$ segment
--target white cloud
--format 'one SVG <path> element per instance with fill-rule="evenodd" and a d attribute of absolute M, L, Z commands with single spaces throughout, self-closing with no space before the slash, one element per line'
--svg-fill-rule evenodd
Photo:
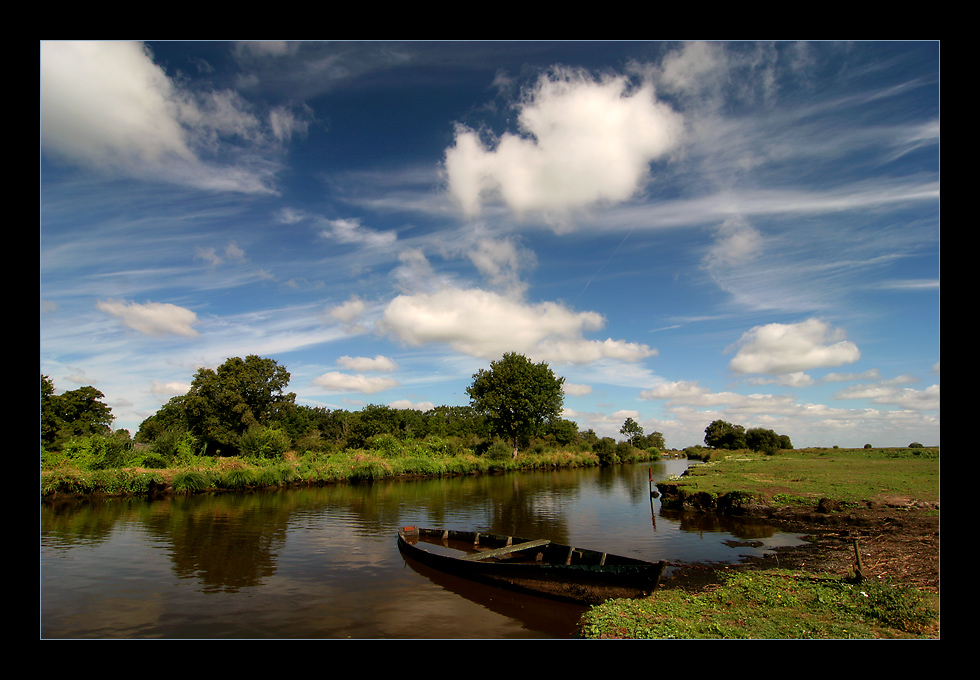
<path fill-rule="evenodd" d="M 143 43 L 123 41 L 42 41 L 41 46 L 40 81 L 42 151 L 50 158 L 91 168 L 211 190 L 262 193 L 273 193 L 270 182 L 275 165 L 269 163 L 268 152 L 278 152 L 280 145 L 305 124 L 286 110 L 277 110 L 273 119 L 262 121 L 238 94 L 227 90 L 194 93 L 184 90 L 157 65 Z M 208 162 L 205 157 L 232 150 L 236 155 L 234 166 Z"/>
<path fill-rule="evenodd" d="M 527 287 L 520 279 L 520 272 L 533 264 L 535 259 L 533 254 L 528 251 L 520 249 L 510 240 L 499 240 L 484 238 L 479 241 L 475 249 L 471 250 L 467 255 L 480 272 L 494 288 L 510 294 L 520 294 Z"/>
<path fill-rule="evenodd" d="M 398 370 L 398 366 L 394 361 L 387 357 L 379 355 L 374 358 L 343 356 L 338 359 L 337 363 L 344 368 L 358 372 L 374 371 L 375 372 L 392 372 Z"/>
<path fill-rule="evenodd" d="M 332 392 L 350 392 L 366 394 L 372 394 L 400 385 L 397 381 L 389 378 L 347 374 L 338 372 L 328 372 L 313 380 L 313 384 Z"/>
<path fill-rule="evenodd" d="M 574 384 L 565 382 L 563 385 L 563 390 L 566 395 L 573 396 L 584 396 L 592 393 L 593 389 L 591 386 L 582 384 Z"/>
<path fill-rule="evenodd" d="M 889 405 L 896 405 L 906 409 L 915 410 L 938 410 L 940 402 L 939 391 L 939 385 L 933 385 L 923 390 L 897 387 L 893 382 L 886 382 L 875 385 L 858 385 L 838 391 L 835 395 L 835 399 L 864 399 L 878 404 Z"/>
<path fill-rule="evenodd" d="M 583 338 L 582 333 L 600 329 L 604 324 L 604 318 L 596 312 L 575 312 L 553 302 L 532 304 L 479 289 L 447 289 L 428 294 L 399 295 L 387 306 L 380 324 L 381 330 L 411 345 L 444 343 L 465 354 L 486 359 L 496 359 L 506 352 L 514 351 L 531 356 L 535 359 L 563 363 L 587 363 L 603 358 L 614 358 L 626 361 L 636 361 L 657 353 L 648 346 L 616 340 L 593 341 Z"/>
<path fill-rule="evenodd" d="M 377 231 L 362 226 L 360 218 L 347 219 L 326 220 L 326 228 L 320 233 L 323 237 L 335 239 L 343 243 L 362 245 L 370 247 L 384 247 L 389 246 L 397 240 L 397 234 L 393 231 Z"/>
<path fill-rule="evenodd" d="M 853 343 L 844 339 L 843 329 L 832 329 L 820 319 L 810 319 L 796 324 L 770 324 L 756 327 L 745 333 L 737 344 L 738 350 L 729 367 L 737 373 L 783 374 L 824 367 L 838 366 L 855 362 L 860 358 L 860 349 Z"/>
<path fill-rule="evenodd" d="M 343 303 L 333 307 L 328 310 L 329 315 L 338 320 L 348 324 L 355 322 L 364 315 L 366 308 L 365 303 L 358 296 L 353 296 Z"/>
<path fill-rule="evenodd" d="M 191 386 L 189 383 L 185 383 L 173 381 L 169 382 L 162 382 L 154 380 L 150 390 L 151 394 L 160 395 L 170 397 L 185 394 L 190 390 Z"/>
<path fill-rule="evenodd" d="M 648 177 L 650 163 L 672 151 L 678 144 L 682 126 L 679 115 L 657 100 L 650 82 L 632 89 L 626 76 L 610 76 L 597 79 L 578 71 L 560 70 L 539 79 L 534 90 L 522 102 L 518 118 L 521 134 L 505 133 L 489 149 L 474 130 L 459 126 L 454 146 L 447 150 L 445 161 L 449 189 L 467 214 L 478 214 L 485 199 L 497 197 L 518 214 L 538 210 L 563 212 L 601 203 L 627 201 L 641 189 Z"/>
<path fill-rule="evenodd" d="M 729 61 L 723 47 L 715 43 L 694 41 L 685 43 L 683 47 L 666 55 L 662 61 L 658 83 L 668 91 L 683 93 L 698 93 L 715 90 L 722 84 L 729 71 Z"/>
<path fill-rule="evenodd" d="M 199 322 L 196 315 L 193 311 L 168 303 L 156 303 L 150 302 L 142 304 L 116 300 L 107 300 L 97 302 L 97 308 L 119 320 L 126 326 L 143 334 L 154 336 L 170 335 L 195 336 L 199 333 L 192 327 Z"/>
<path fill-rule="evenodd" d="M 425 402 L 413 402 L 404 398 L 403 400 L 398 400 L 388 403 L 389 407 L 394 409 L 409 410 L 415 410 L 424 412 L 432 410 L 435 406 L 433 402 L 423 401 Z"/>
<path fill-rule="evenodd" d="M 710 269 L 740 267 L 757 256 L 762 249 L 762 239 L 761 234 L 741 217 L 736 216 L 726 219 L 718 230 L 715 243 L 704 258 L 704 265 Z"/>

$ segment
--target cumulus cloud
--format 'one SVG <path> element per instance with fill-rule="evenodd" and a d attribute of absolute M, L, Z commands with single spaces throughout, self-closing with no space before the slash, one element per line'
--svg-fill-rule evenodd
<path fill-rule="evenodd" d="M 518 118 L 520 134 L 506 133 L 486 145 L 477 131 L 463 126 L 457 127 L 454 145 L 446 151 L 445 164 L 449 190 L 469 216 L 479 212 L 485 200 L 499 198 L 514 212 L 545 211 L 565 212 L 601 203 L 615 203 L 630 199 L 642 188 L 648 177 L 650 163 L 667 155 L 678 146 L 682 128 L 680 116 L 656 98 L 652 84 L 647 81 L 634 88 L 626 76 L 593 77 L 580 71 L 560 70 L 542 77 L 521 103 Z"/>
<path fill-rule="evenodd" d="M 344 368 L 358 372 L 364 372 L 368 371 L 379 372 L 392 372 L 398 370 L 398 366 L 392 359 L 379 355 L 373 358 L 365 357 L 357 357 L 343 356 L 338 359 L 337 363 Z"/>
<path fill-rule="evenodd" d="M 839 366 L 856 362 L 860 357 L 860 351 L 855 343 L 845 340 L 843 329 L 832 329 L 824 320 L 810 319 L 796 324 L 770 324 L 756 327 L 745 333 L 736 345 L 738 349 L 736 355 L 730 363 L 730 369 L 737 373 L 783 374 L 818 368 Z"/>
<path fill-rule="evenodd" d="M 184 383 L 175 381 L 167 382 L 162 382 L 154 380 L 149 391 L 153 394 L 166 396 L 170 397 L 185 394 L 190 390 L 191 386 L 189 383 Z"/>
<path fill-rule="evenodd" d="M 399 385 L 397 381 L 392 379 L 378 376 L 369 376 L 349 374 L 338 372 L 327 372 L 313 380 L 313 384 L 332 392 L 347 392 L 369 394 L 380 392 Z"/>
<path fill-rule="evenodd" d="M 356 296 L 353 296 L 345 302 L 328 309 L 328 314 L 332 317 L 346 324 L 351 324 L 355 322 L 363 316 L 366 310 L 366 306 L 362 299 Z"/>
<path fill-rule="evenodd" d="M 709 389 L 700 385 L 695 381 L 676 381 L 662 384 L 655 388 L 641 392 L 640 397 L 644 399 L 661 399 L 670 401 L 672 405 L 684 405 L 701 408 L 716 408 L 725 406 L 733 413 L 751 414 L 772 413 L 787 413 L 795 410 L 793 397 L 786 395 L 756 394 L 745 395 L 733 392 L 713 392 Z"/>
<path fill-rule="evenodd" d="M 393 401 L 388 404 L 390 408 L 402 410 L 415 410 L 424 412 L 429 411 L 435 408 L 434 402 L 425 401 L 421 402 L 413 402 L 406 399 Z"/>
<path fill-rule="evenodd" d="M 563 390 L 566 395 L 573 396 L 583 396 L 592 393 L 593 389 L 591 386 L 582 384 L 574 384 L 565 382 L 563 385 Z"/>
<path fill-rule="evenodd" d="M 576 312 L 554 302 L 532 304 L 481 289 L 446 288 L 432 293 L 396 296 L 385 310 L 379 326 L 383 331 L 410 345 L 444 343 L 463 353 L 480 358 L 495 359 L 507 352 L 514 351 L 530 355 L 536 359 L 566 363 L 585 363 L 604 358 L 614 358 L 626 361 L 636 361 L 653 355 L 657 352 L 645 345 L 615 340 L 596 341 L 585 339 L 583 333 L 600 329 L 604 324 L 604 318 L 596 312 Z"/>
<path fill-rule="evenodd" d="M 98 170 L 215 190 L 270 194 L 275 163 L 270 163 L 268 154 L 306 126 L 302 119 L 287 110 L 278 108 L 268 120 L 256 114 L 238 94 L 231 91 L 188 92 L 154 62 L 148 48 L 139 42 L 115 41 L 42 41 L 40 65 L 41 147 L 47 157 Z M 230 151 L 235 154 L 235 163 L 208 162 Z"/>
<path fill-rule="evenodd" d="M 834 396 L 835 399 L 862 399 L 884 405 L 892 405 L 911 410 L 939 410 L 939 385 L 933 385 L 923 390 L 898 387 L 894 381 L 887 381 L 879 384 L 858 385 L 838 391 Z"/>
<path fill-rule="evenodd" d="M 199 322 L 196 315 L 193 311 L 168 303 L 156 303 L 150 302 L 142 304 L 116 300 L 107 300 L 97 302 L 97 308 L 119 320 L 126 326 L 141 333 L 152 336 L 174 335 L 187 336 L 195 336 L 199 333 L 192 327 Z"/>

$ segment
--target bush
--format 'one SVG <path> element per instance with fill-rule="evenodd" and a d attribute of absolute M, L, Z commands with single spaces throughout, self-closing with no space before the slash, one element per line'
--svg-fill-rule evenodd
<path fill-rule="evenodd" d="M 197 440 L 190 432 L 182 430 L 167 430 L 156 438 L 151 445 L 151 451 L 174 465 L 189 464 L 195 457 L 199 445 Z"/>
<path fill-rule="evenodd" d="M 511 459 L 513 456 L 513 448 L 503 441 L 497 440 L 492 443 L 483 456 L 488 459 L 498 461 Z"/>
<path fill-rule="evenodd" d="M 618 461 L 617 450 L 617 445 L 614 439 L 608 437 L 604 437 L 593 444 L 593 452 L 597 455 L 600 465 L 605 466 L 614 464 Z"/>
<path fill-rule="evenodd" d="M 289 449 L 291 442 L 288 436 L 280 429 L 257 426 L 252 426 L 239 439 L 239 449 L 243 456 L 265 459 L 271 459 L 282 458 Z"/>

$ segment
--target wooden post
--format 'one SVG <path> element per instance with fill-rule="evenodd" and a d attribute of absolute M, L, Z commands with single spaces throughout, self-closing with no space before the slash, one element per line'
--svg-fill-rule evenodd
<path fill-rule="evenodd" d="M 860 552 L 858 539 L 853 539 L 853 543 L 855 554 L 855 569 L 856 579 L 859 581 L 863 580 L 863 566 Z"/>

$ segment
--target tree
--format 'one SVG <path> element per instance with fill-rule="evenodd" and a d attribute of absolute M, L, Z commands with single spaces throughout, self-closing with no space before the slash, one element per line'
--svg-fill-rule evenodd
<path fill-rule="evenodd" d="M 87 386 L 67 391 L 59 395 L 55 394 L 53 382 L 47 376 L 41 375 L 41 442 L 49 447 L 72 437 L 110 434 L 113 418 L 111 408 L 104 403 L 104 394 L 92 386 Z"/>
<path fill-rule="evenodd" d="M 204 368 L 198 370 L 189 391 L 181 401 L 190 431 L 208 446 L 225 453 L 239 451 L 239 439 L 253 426 L 269 426 L 281 410 L 294 403 L 295 393 L 284 393 L 290 378 L 289 372 L 274 360 L 251 355 L 244 359 L 231 357 L 215 370 Z"/>
<path fill-rule="evenodd" d="M 740 425 L 736 425 L 720 420 L 714 420 L 705 430 L 705 436 L 704 440 L 706 445 L 713 448 L 726 449 L 732 450 L 746 448 L 745 432 L 744 427 Z"/>
<path fill-rule="evenodd" d="M 643 429 L 632 417 L 628 417 L 624 423 L 619 433 L 626 436 L 629 443 L 633 445 L 635 439 L 644 435 Z"/>
<path fill-rule="evenodd" d="M 776 453 L 780 448 L 780 436 L 774 431 L 770 429 L 760 428 L 750 428 L 746 433 L 746 443 L 748 447 L 754 451 L 760 451 L 771 455 Z"/>
<path fill-rule="evenodd" d="M 546 424 L 560 417 L 563 405 L 563 378 L 556 377 L 545 362 L 534 364 L 525 356 L 515 353 L 506 353 L 500 361 L 492 362 L 489 370 L 480 369 L 473 377 L 473 383 L 467 390 L 474 410 L 485 416 L 493 433 L 513 443 L 513 455 L 515 458 L 520 445 L 542 432 Z"/>

